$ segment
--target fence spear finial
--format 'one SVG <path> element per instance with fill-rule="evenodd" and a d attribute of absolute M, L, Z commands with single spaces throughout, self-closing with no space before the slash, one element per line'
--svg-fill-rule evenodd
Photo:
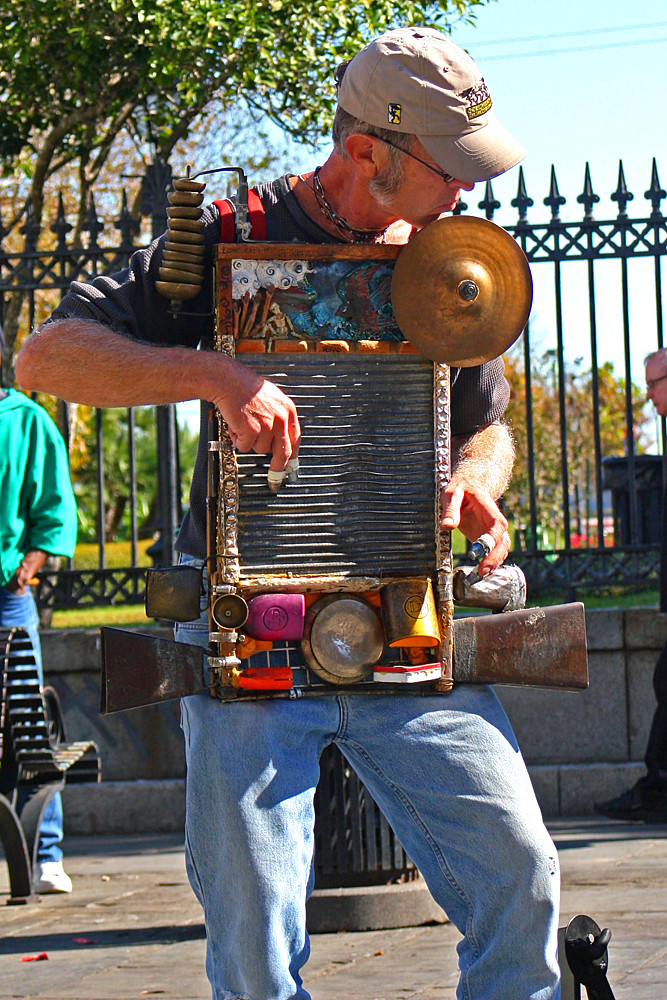
<path fill-rule="evenodd" d="M 519 179 L 518 183 L 517 194 L 510 204 L 518 210 L 519 214 L 519 224 L 527 222 L 527 210 L 534 205 L 533 199 L 528 196 L 525 184 L 523 166 L 519 166 Z"/>
<path fill-rule="evenodd" d="M 25 248 L 28 252 L 36 250 L 37 241 L 41 230 L 41 225 L 35 219 L 32 199 L 28 199 L 25 216 L 25 223 L 19 230 L 26 238 L 26 244 Z"/>
<path fill-rule="evenodd" d="M 552 164 L 551 168 L 550 187 L 549 195 L 542 202 L 551 209 L 552 214 L 551 223 L 560 223 L 559 207 L 566 203 L 566 198 L 560 195 L 556 177 L 555 168 Z"/>
<path fill-rule="evenodd" d="M 121 209 L 117 220 L 114 225 L 121 235 L 121 251 L 130 251 L 134 249 L 134 238 L 139 231 L 140 227 L 139 221 L 133 217 L 129 210 L 126 189 L 123 187 Z"/>
<path fill-rule="evenodd" d="M 585 170 L 584 188 L 581 194 L 577 198 L 577 202 L 584 205 L 584 219 L 593 221 L 593 216 L 592 211 L 593 205 L 600 201 L 600 197 L 593 192 L 589 163 L 586 161 Z"/>
<path fill-rule="evenodd" d="M 55 222 L 51 225 L 50 230 L 57 236 L 57 249 L 64 252 L 67 248 L 66 235 L 73 230 L 73 226 L 67 222 L 64 206 L 62 191 L 60 191 L 58 198 L 58 208 Z"/>
<path fill-rule="evenodd" d="M 96 209 L 94 194 L 91 193 L 89 207 L 85 222 L 82 228 L 89 233 L 89 249 L 98 249 L 97 235 L 104 229 L 104 224 L 100 220 L 97 214 Z"/>
<path fill-rule="evenodd" d="M 495 212 L 500 206 L 500 202 L 494 198 L 491 180 L 490 179 L 486 181 L 484 198 L 478 203 L 478 207 L 484 210 L 487 219 L 492 220 Z"/>
<path fill-rule="evenodd" d="M 619 171 L 617 187 L 615 192 L 611 194 L 611 200 L 617 202 L 619 209 L 618 218 L 623 219 L 627 218 L 626 207 L 629 201 L 633 200 L 634 196 L 627 188 L 622 161 L 619 159 Z"/>
<path fill-rule="evenodd" d="M 644 197 L 652 202 L 652 207 L 651 218 L 662 218 L 662 213 L 660 209 L 660 203 L 667 195 L 667 191 L 661 188 L 658 175 L 656 159 L 654 157 L 652 163 L 651 184 L 649 189 L 645 192 Z"/>

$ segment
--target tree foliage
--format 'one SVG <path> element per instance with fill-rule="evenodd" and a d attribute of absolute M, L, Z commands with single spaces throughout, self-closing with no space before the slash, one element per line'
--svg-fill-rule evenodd
<path fill-rule="evenodd" d="M 268 0 L 262 4 L 252 0 L 0 0 L 0 177 L 3 182 L 2 224 L 14 252 L 26 249 L 20 235 L 28 213 L 31 227 L 42 225 L 46 191 L 56 180 L 76 193 L 77 215 L 73 237 L 76 241 L 84 225 L 90 197 L 110 161 L 126 157 L 122 144 L 132 143 L 144 165 L 157 157 L 166 162 L 214 107 L 228 129 L 238 123 L 254 132 L 251 147 L 257 161 L 262 121 L 273 120 L 285 133 L 310 143 L 320 137 L 330 121 L 335 101 L 333 75 L 336 65 L 378 33 L 404 23 L 424 23 L 446 28 L 454 19 L 472 19 L 474 8 L 492 0 L 439 0 L 425 3 L 408 0 Z M 11 358 L 20 326 L 24 293 L 13 292 L 4 315 L 7 355 Z M 209 115 L 209 136 L 217 128 Z"/>
<path fill-rule="evenodd" d="M 250 0 L 15 0 L 2 0 L 6 10 L 0 10 L 0 93 L 4 109 L 0 122 L 0 159 L 5 173 L 20 166 L 32 179 L 31 198 L 36 218 L 41 219 L 43 181 L 67 162 L 78 161 L 86 171 L 97 172 L 120 132 L 126 129 L 140 141 L 151 140 L 164 159 L 216 94 L 229 105 L 241 99 L 306 141 L 318 137 L 331 115 L 334 97 L 331 77 L 336 64 L 354 53 L 370 36 L 401 23 L 430 23 L 445 27 L 452 17 L 461 17 L 486 0 L 440 0 L 436 3 L 376 0 L 271 0 L 260 4 Z"/>

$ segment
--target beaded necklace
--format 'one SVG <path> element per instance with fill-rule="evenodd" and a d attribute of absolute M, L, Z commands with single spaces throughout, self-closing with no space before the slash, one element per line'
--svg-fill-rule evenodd
<path fill-rule="evenodd" d="M 319 208 L 323 215 L 331 224 L 335 226 L 341 236 L 349 242 L 364 243 L 385 242 L 387 229 L 385 228 L 379 230 L 355 229 L 340 215 L 335 211 L 325 196 L 322 184 L 319 178 L 320 166 L 314 170 L 313 181 L 313 189 Z"/>

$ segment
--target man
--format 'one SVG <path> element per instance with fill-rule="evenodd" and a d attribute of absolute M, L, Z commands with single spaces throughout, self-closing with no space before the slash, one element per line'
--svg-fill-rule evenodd
<path fill-rule="evenodd" d="M 185 698 L 181 709 L 187 756 L 186 853 L 190 881 L 204 908 L 207 930 L 207 969 L 215 1000 L 307 1000 L 300 973 L 309 956 L 304 904 L 312 886 L 313 800 L 321 749 L 336 741 L 381 806 L 437 899 L 461 931 L 459 996 L 475 1000 L 555 1000 L 559 995 L 556 942 L 559 889 L 557 861 L 509 723 L 492 691 L 459 685 L 450 696 L 360 696 L 345 692 L 321 697 L 222 705 L 207 695 Z M 405 242 L 412 228 L 421 228 L 456 206 L 462 190 L 512 167 L 525 153 L 493 116 L 489 91 L 473 61 L 440 32 L 406 27 L 377 38 L 349 63 L 340 82 L 332 152 L 320 169 L 260 186 L 269 240 L 307 242 Z M 203 337 L 210 344 L 210 319 L 173 321 L 153 287 L 162 256 L 159 245 L 135 255 L 128 272 L 87 285 L 75 284 L 52 320 L 27 341 L 16 368 L 23 385 L 41 385 L 64 397 L 103 406 L 172 402 L 196 397 L 216 403 L 238 449 L 272 454 L 271 470 L 282 471 L 299 448 L 299 419 L 291 399 L 237 361 L 194 348 Z M 452 425 L 459 460 L 443 497 L 444 527 L 460 526 L 470 540 L 488 531 L 495 542 L 479 568 L 488 573 L 506 559 L 510 544 L 506 522 L 495 502 L 506 486 L 512 463 L 511 437 L 499 421 L 509 397 L 500 362 L 453 372 Z M 190 513 L 177 542 L 183 560 L 201 566 L 205 553 L 205 435 L 192 484 Z M 179 627 L 177 637 L 207 644 L 208 626 L 204 620 Z M 204 213 L 207 251 L 218 239 L 217 209 Z"/>
<path fill-rule="evenodd" d="M 658 658 L 654 671 L 653 684 L 657 704 L 645 753 L 646 774 L 629 789 L 615 798 L 595 804 L 595 811 L 611 818 L 649 823 L 667 823 L 667 642 Z M 662 349 L 648 355 L 645 361 L 645 372 L 648 398 L 653 404 L 658 414 L 663 417 L 667 416 L 667 350 Z M 663 496 L 661 566 L 660 610 L 667 613 L 667 491 Z"/>
<path fill-rule="evenodd" d="M 70 481 L 67 456 L 62 436 L 45 410 L 22 393 L 0 387 L 0 627 L 24 627 L 31 637 L 41 681 L 42 669 L 38 613 L 29 583 L 50 555 L 73 555 L 76 539 L 76 509 Z M 47 805 L 39 832 L 38 849 L 38 870 L 34 873 L 33 888 L 38 893 L 72 892 L 72 882 L 63 867 L 63 854 L 60 844 L 63 838 L 63 813 L 60 793 L 56 793 Z M 4 354 L 4 338 L 0 327 L 0 347 Z"/>

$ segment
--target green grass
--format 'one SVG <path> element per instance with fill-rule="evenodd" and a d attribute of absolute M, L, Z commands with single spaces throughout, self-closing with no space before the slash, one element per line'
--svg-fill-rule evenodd
<path fill-rule="evenodd" d="M 153 619 L 146 618 L 143 605 L 128 605 L 126 606 L 106 606 L 61 610 L 53 612 L 52 627 L 60 629 L 69 628 L 98 628 L 104 626 L 131 627 L 144 627 L 153 624 Z M 587 609 L 610 608 L 620 609 L 646 606 L 658 608 L 659 602 L 659 591 L 655 589 L 627 592 L 617 588 L 606 593 L 587 594 L 577 595 L 577 599 L 583 602 Z M 554 592 L 541 594 L 533 600 L 529 596 L 528 606 L 547 606 L 565 603 L 562 592 Z"/>
<path fill-rule="evenodd" d="M 124 568 L 132 565 L 131 545 L 130 541 L 117 541 L 105 543 L 105 555 L 107 568 Z M 82 543 L 77 544 L 73 559 L 73 568 L 77 570 L 97 569 L 99 565 L 99 546 L 95 543 Z M 138 556 L 137 565 L 147 567 L 152 565 L 152 560 L 146 553 L 146 549 L 153 545 L 154 538 L 138 540 Z"/>
<path fill-rule="evenodd" d="M 576 600 L 582 602 L 588 610 L 604 608 L 623 609 L 634 607 L 658 607 L 660 598 L 658 589 L 630 590 L 610 587 L 603 590 L 591 593 L 576 593 Z M 565 603 L 566 601 L 563 591 L 547 592 L 537 595 L 533 598 L 528 594 L 527 606 L 546 606 Z"/>
<path fill-rule="evenodd" d="M 102 626 L 141 627 L 154 624 L 153 620 L 146 617 L 143 604 L 139 605 L 104 606 L 55 610 L 52 617 L 52 627 L 60 629 L 71 628 L 98 628 Z"/>
<path fill-rule="evenodd" d="M 54 611 L 52 622 L 52 628 L 98 628 L 102 626 L 145 627 L 153 622 L 145 616 L 143 604 L 131 605 L 87 607 Z M 576 599 L 582 601 L 587 609 L 606 608 L 623 608 L 645 606 L 659 607 L 659 592 L 657 588 L 630 590 L 618 587 L 608 587 L 593 593 L 577 593 Z M 110 542 L 105 546 L 106 562 L 109 568 L 124 567 L 131 565 L 131 547 L 129 542 Z M 80 543 L 76 549 L 73 564 L 74 569 L 93 569 L 98 567 L 99 549 L 95 543 Z M 546 606 L 565 603 L 564 591 L 538 594 L 533 600 L 529 592 L 527 606 Z M 469 543 L 459 531 L 453 531 L 452 536 L 452 550 L 455 555 L 463 555 L 468 551 Z M 154 539 L 145 539 L 138 542 L 138 565 L 151 566 L 151 559 L 145 552 Z"/>

